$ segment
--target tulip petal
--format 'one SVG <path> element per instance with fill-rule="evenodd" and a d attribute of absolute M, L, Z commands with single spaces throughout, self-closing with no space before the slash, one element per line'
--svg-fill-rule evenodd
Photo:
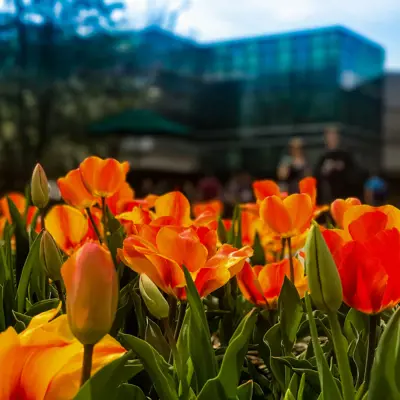
<path fill-rule="evenodd" d="M 156 212 L 157 217 L 172 217 L 176 225 L 180 225 L 187 226 L 191 225 L 190 212 L 190 206 L 189 202 L 185 196 L 180 192 L 171 192 L 159 197 L 155 202 L 155 206 Z"/>
<path fill-rule="evenodd" d="M 195 232 L 191 229 L 174 229 L 170 227 L 162 227 L 159 232 L 156 239 L 158 249 L 161 254 L 176 261 L 181 267 L 185 266 L 190 272 L 194 272 L 203 267 L 206 262 L 208 253 L 206 248 L 200 241 Z"/>
<path fill-rule="evenodd" d="M 313 206 L 317 205 L 316 204 L 317 188 L 316 190 L 317 183 L 316 179 L 313 177 L 307 177 L 302 179 L 299 183 L 299 187 L 300 193 L 304 194 L 308 194 L 310 196 L 312 203 Z"/>
<path fill-rule="evenodd" d="M 306 229 L 308 228 L 310 223 L 313 216 L 313 205 L 310 196 L 305 194 L 293 194 L 284 199 L 283 203 L 289 214 L 291 220 L 292 228 L 298 234 L 302 233 Z"/>
<path fill-rule="evenodd" d="M 292 223 L 291 218 L 289 212 L 285 206 L 283 200 L 277 196 L 271 196 L 264 199 L 261 204 L 260 209 L 260 217 L 264 224 L 265 224 L 274 232 L 280 235 L 284 235 L 292 231 Z"/>
<path fill-rule="evenodd" d="M 199 293 L 200 297 L 204 297 L 215 291 L 217 289 L 223 286 L 228 282 L 231 277 L 230 273 L 227 269 L 219 268 L 201 268 L 197 274 L 194 282 Z"/>
<path fill-rule="evenodd" d="M 247 261 L 241 271 L 237 274 L 237 278 L 238 286 L 241 292 L 246 299 L 252 303 L 256 305 L 265 305 L 266 303 L 257 275 L 254 267 L 253 269 Z"/>
<path fill-rule="evenodd" d="M 346 232 L 347 231 L 350 224 L 361 216 L 366 213 L 375 211 L 375 208 L 371 206 L 367 205 L 357 205 L 355 206 L 350 208 L 344 212 L 343 221 L 343 228 Z"/>
<path fill-rule="evenodd" d="M 258 201 L 261 201 L 270 196 L 276 196 L 280 197 L 280 195 L 281 195 L 279 186 L 272 180 L 259 180 L 254 182 L 253 183 L 253 189 L 255 196 Z"/>
<path fill-rule="evenodd" d="M 88 232 L 89 227 L 87 218 L 78 210 L 70 206 L 62 205 L 56 205 L 46 214 L 45 221 L 46 228 L 53 237 L 56 242 L 64 251 L 69 252 L 82 242 Z"/>
<path fill-rule="evenodd" d="M 380 211 L 373 211 L 362 214 L 358 219 L 352 221 L 348 226 L 348 230 L 353 240 L 361 241 L 365 241 L 374 236 L 379 232 L 385 229 L 388 219 L 387 215 Z"/>

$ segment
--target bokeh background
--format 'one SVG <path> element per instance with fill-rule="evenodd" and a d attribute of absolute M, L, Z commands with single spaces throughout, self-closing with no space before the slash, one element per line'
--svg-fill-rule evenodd
<path fill-rule="evenodd" d="M 400 192 L 400 100 L 400 3 L 396 1 L 350 1 L 283 0 L 279 1 L 247 0 L 0 0 L 0 191 L 23 190 L 35 163 L 41 162 L 51 180 L 63 175 L 90 153 L 131 162 L 130 182 L 140 196 L 179 188 L 192 200 L 206 200 L 205 179 L 219 194 L 225 202 L 250 200 L 252 179 L 276 178 L 278 167 L 288 151 L 288 144 L 294 137 L 301 139 L 305 157 L 311 172 L 324 151 L 324 131 L 334 129 L 341 134 L 341 144 L 354 158 L 352 187 L 355 195 L 362 197 L 368 177 L 378 175 L 389 187 L 389 201 L 396 203 Z"/>

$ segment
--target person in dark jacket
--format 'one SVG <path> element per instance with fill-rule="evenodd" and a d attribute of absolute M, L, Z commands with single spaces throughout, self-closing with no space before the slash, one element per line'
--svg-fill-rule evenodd
<path fill-rule="evenodd" d="M 319 183 L 319 194 L 321 198 L 321 202 L 326 204 L 338 198 L 346 198 L 355 195 L 352 192 L 352 176 L 354 176 L 355 167 L 355 163 L 351 154 L 340 146 L 340 136 L 336 128 L 328 128 L 325 133 L 325 138 L 326 150 L 319 160 L 316 167 L 315 175 Z"/>

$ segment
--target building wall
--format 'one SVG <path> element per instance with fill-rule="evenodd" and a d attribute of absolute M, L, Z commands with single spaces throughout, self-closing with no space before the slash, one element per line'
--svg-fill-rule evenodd
<path fill-rule="evenodd" d="M 385 104 L 383 122 L 384 129 L 383 140 L 383 168 L 387 174 L 399 176 L 400 174 L 400 72 L 398 73 L 387 73 L 385 80 L 385 96 L 384 94 Z"/>

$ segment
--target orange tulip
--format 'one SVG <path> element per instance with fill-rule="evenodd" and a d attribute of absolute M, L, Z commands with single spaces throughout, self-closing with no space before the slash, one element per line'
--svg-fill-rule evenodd
<path fill-rule="evenodd" d="M 192 225 L 192 221 L 190 217 L 190 204 L 186 197 L 180 192 L 171 192 L 159 197 L 155 201 L 155 213 L 157 218 L 162 217 L 169 217 L 173 220 L 173 224 L 176 225 L 188 226 Z"/>
<path fill-rule="evenodd" d="M 60 248 L 67 253 L 71 253 L 76 248 L 86 239 L 89 227 L 87 218 L 78 210 L 70 206 L 64 205 L 58 205 L 51 208 L 45 218 L 45 224 L 46 228 L 53 237 Z"/>
<path fill-rule="evenodd" d="M 111 329 L 117 309 L 118 299 L 118 279 L 110 252 L 97 243 L 91 242 L 85 244 L 66 261 L 60 270 L 65 284 L 67 295 L 67 311 L 68 319 L 71 330 L 77 339 L 83 344 L 95 344 L 105 336 Z"/>
<path fill-rule="evenodd" d="M 120 214 L 116 217 L 119 221 L 124 227 L 126 234 L 137 234 L 141 226 L 145 224 L 146 225 L 150 224 L 152 220 L 151 215 L 149 211 L 138 206 L 134 208 L 131 211 Z"/>
<path fill-rule="evenodd" d="M 79 169 L 74 169 L 69 172 L 66 176 L 58 179 L 57 182 L 61 195 L 65 202 L 72 206 L 79 208 L 90 208 L 97 201 L 96 197 L 92 196 L 86 188 L 82 180 L 81 174 Z"/>
<path fill-rule="evenodd" d="M 107 198 L 113 196 L 121 187 L 125 181 L 127 172 L 129 171 L 129 163 L 121 163 L 114 159 L 102 159 L 95 156 L 86 158 L 80 165 L 79 168 L 83 182 L 88 191 L 94 196 L 103 197 Z"/>
<path fill-rule="evenodd" d="M 223 210 L 223 204 L 221 201 L 217 200 L 212 201 L 195 203 L 193 206 L 193 213 L 195 217 L 196 218 L 200 217 L 202 214 L 207 213 L 212 215 L 215 217 L 217 217 L 222 214 Z"/>
<path fill-rule="evenodd" d="M 127 211 L 126 208 L 130 203 L 134 201 L 134 197 L 135 195 L 134 191 L 131 187 L 127 182 L 123 182 L 119 190 L 110 197 L 106 199 L 106 203 L 109 209 L 113 215 L 117 215 L 123 213 L 121 212 Z"/>
<path fill-rule="evenodd" d="M 254 194 L 257 200 L 260 201 L 264 200 L 266 197 L 273 196 L 277 196 L 281 197 L 281 192 L 279 187 L 277 183 L 271 180 L 261 180 L 253 182 L 253 188 Z"/>
<path fill-rule="evenodd" d="M 336 200 L 332 202 L 330 211 L 333 218 L 336 224 L 339 228 L 343 228 L 343 220 L 345 212 L 351 207 L 358 205 L 362 205 L 359 199 L 355 198 L 347 198 L 346 200 L 342 199 L 336 199 Z"/>
<path fill-rule="evenodd" d="M 75 397 L 79 389 L 83 352 L 83 346 L 74 338 L 69 329 L 66 314 L 54 319 L 59 310 L 50 310 L 33 317 L 27 328 L 18 335 L 13 328 L 9 328 L 4 332 L 0 334 L 0 364 L 1 368 L 0 393 L 0 399 L 49 400 L 69 400 Z M 95 373 L 107 364 L 123 355 L 126 351 L 117 341 L 108 335 L 94 347 L 92 372 Z"/>
<path fill-rule="evenodd" d="M 256 305 L 261 306 L 265 306 L 268 308 L 276 308 L 278 303 L 278 299 L 283 285 L 285 276 L 289 277 L 290 273 L 290 261 L 287 259 L 281 261 L 263 266 L 257 266 L 251 267 L 249 263 L 246 263 L 242 270 L 237 275 L 238 286 L 246 299 Z M 304 268 L 302 264 L 297 258 L 293 258 L 293 263 L 295 275 L 295 285 L 300 296 L 303 297 L 308 287 L 307 278 L 304 274 Z"/>
<path fill-rule="evenodd" d="M 313 216 L 313 208 L 310 196 L 303 194 L 293 194 L 283 200 L 277 196 L 271 196 L 264 199 L 261 204 L 260 209 L 260 217 L 264 224 L 273 232 L 283 237 L 290 237 L 298 235 L 302 233 L 308 228 Z"/>
<path fill-rule="evenodd" d="M 14 203 L 17 209 L 21 215 L 25 212 L 27 204 L 27 203 L 26 199 L 24 195 L 16 192 L 13 192 L 8 194 L 0 199 L 0 211 L 3 216 L 6 217 L 9 223 L 12 223 L 12 221 L 8 205 L 7 197 Z"/>
<path fill-rule="evenodd" d="M 183 266 L 187 267 L 202 298 L 223 285 L 242 268 L 245 260 L 253 254 L 251 247 L 244 247 L 239 250 L 229 245 L 223 245 L 215 254 L 215 244 L 216 236 L 200 228 L 186 228 L 178 226 L 165 226 L 155 229 L 150 226 L 144 226 L 139 235 L 133 235 L 125 239 L 123 247 L 118 254 L 127 266 L 140 274 L 144 273 L 163 291 L 184 300 L 186 296 L 185 289 L 186 284 L 183 272 Z"/>
<path fill-rule="evenodd" d="M 344 301 L 351 307 L 368 314 L 375 314 L 392 307 L 400 302 L 400 287 L 398 283 L 400 276 L 400 210 L 392 206 L 385 206 L 376 208 L 362 205 L 351 206 L 344 214 L 343 221 L 344 230 L 326 230 L 322 232 L 337 266 L 342 284 Z"/>

